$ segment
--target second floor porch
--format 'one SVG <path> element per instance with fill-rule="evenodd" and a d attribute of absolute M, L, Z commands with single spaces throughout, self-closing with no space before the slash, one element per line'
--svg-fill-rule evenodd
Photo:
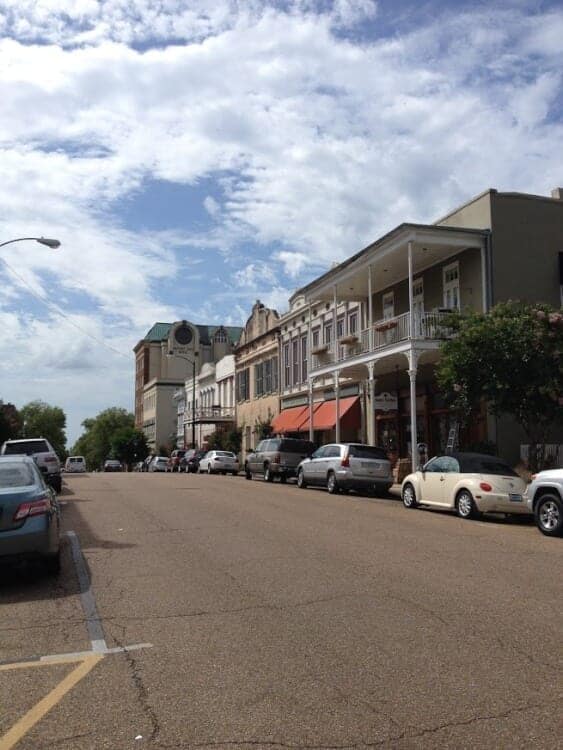
<path fill-rule="evenodd" d="M 196 406 L 193 416 L 189 402 L 184 413 L 184 424 L 192 424 L 192 422 L 203 424 L 217 424 L 234 422 L 235 418 L 235 408 L 216 405 L 206 406 Z"/>

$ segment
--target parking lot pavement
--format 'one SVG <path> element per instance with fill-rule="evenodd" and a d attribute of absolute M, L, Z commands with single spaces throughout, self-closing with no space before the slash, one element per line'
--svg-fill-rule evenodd
<path fill-rule="evenodd" d="M 543 538 L 530 523 L 492 520 L 470 522 L 436 511 L 406 511 L 396 499 L 370 499 L 234 477 L 164 474 L 101 474 L 68 477 L 62 512 L 67 536 L 62 576 L 56 583 L 24 569 L 0 577 L 0 704 L 0 749 L 26 748 L 231 747 L 327 747 L 457 748 L 560 747 L 561 578 L 553 573 L 561 563 L 561 541 Z M 58 654 L 59 661 L 37 661 Z"/>

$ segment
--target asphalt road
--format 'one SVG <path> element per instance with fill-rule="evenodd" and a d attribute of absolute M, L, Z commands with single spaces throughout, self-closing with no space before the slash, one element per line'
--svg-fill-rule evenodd
<path fill-rule="evenodd" d="M 373 500 L 232 477 L 188 475 L 96 474 L 69 477 L 62 499 L 64 529 L 77 535 L 65 541 L 63 572 L 55 583 L 32 567 L 0 568 L 0 748 L 56 749 L 187 748 L 560 748 L 563 734 L 561 673 L 563 606 L 562 541 L 546 539 L 527 522 L 462 521 L 447 513 L 404 509 L 397 500 Z M 56 655 L 52 662 L 28 659 Z M 118 650 L 141 644 L 135 651 Z"/>

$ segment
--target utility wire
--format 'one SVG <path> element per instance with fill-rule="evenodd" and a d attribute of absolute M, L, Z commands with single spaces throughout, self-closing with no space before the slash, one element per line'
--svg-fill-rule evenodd
<path fill-rule="evenodd" d="M 0 258 L 7 269 L 12 274 L 28 289 L 32 296 L 45 305 L 51 311 L 68 321 L 72 326 L 85 335 L 89 337 L 105 348 L 129 360 L 129 356 L 118 350 L 97 337 L 77 324 L 63 311 L 56 305 L 40 294 L 13 268 L 12 268 L 4 258 Z"/>

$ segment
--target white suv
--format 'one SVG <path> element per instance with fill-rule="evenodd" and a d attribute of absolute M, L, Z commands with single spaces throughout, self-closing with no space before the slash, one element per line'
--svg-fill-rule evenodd
<path fill-rule="evenodd" d="M 60 493 L 62 488 L 61 469 L 61 465 L 58 457 L 52 446 L 46 438 L 34 438 L 32 439 L 18 439 L 5 441 L 0 451 L 0 455 L 26 455 L 32 457 L 46 480 L 53 488 L 56 492 Z"/>
<path fill-rule="evenodd" d="M 529 510 L 534 513 L 536 524 L 541 532 L 548 536 L 563 536 L 563 469 L 552 469 L 540 472 L 534 476 L 526 491 L 525 496 Z"/>

